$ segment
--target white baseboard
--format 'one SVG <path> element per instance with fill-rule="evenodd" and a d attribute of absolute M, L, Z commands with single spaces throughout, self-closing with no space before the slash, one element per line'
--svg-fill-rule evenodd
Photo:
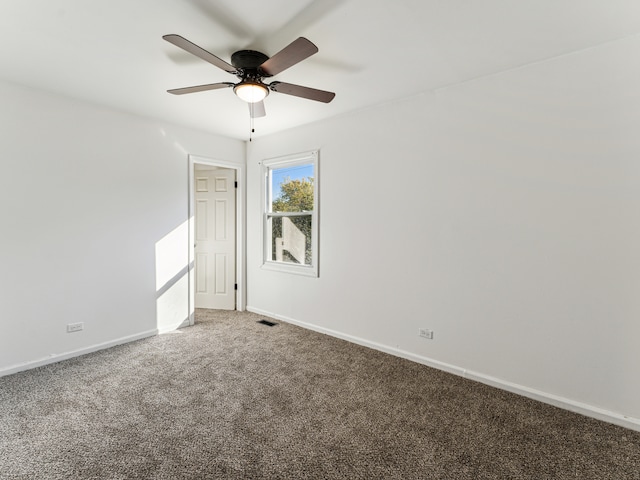
<path fill-rule="evenodd" d="M 367 340 L 354 336 L 304 322 L 253 307 L 247 306 L 248 311 L 276 319 L 318 332 L 406 359 L 491 386 L 517 394 L 560 408 L 640 432 L 640 419 L 627 416 L 573 400 L 506 381 L 477 372 L 472 371 L 450 364 L 442 362 L 399 349 Z"/>
<path fill-rule="evenodd" d="M 52 354 L 49 356 L 41 359 L 20 364 L 0 369 L 0 377 L 12 374 L 65 360 L 108 348 L 153 336 L 158 334 L 158 330 L 154 329 L 133 335 L 116 339 L 111 341 L 98 344 L 72 351 L 58 354 Z"/>

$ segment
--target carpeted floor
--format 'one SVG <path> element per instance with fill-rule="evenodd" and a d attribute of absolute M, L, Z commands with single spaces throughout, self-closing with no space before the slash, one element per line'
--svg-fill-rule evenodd
<path fill-rule="evenodd" d="M 283 323 L 270 327 L 256 323 L 261 317 L 248 313 L 198 310 L 196 326 L 10 376 L 0 378 L 0 479 L 15 479 L 470 479 L 597 479 L 640 480 L 640 434 L 559 409 L 372 350 Z"/>

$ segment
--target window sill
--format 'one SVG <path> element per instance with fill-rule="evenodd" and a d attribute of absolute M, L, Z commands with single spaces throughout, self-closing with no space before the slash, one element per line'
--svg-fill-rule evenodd
<path fill-rule="evenodd" d="M 312 266 L 293 264 L 279 262 L 267 261 L 260 267 L 264 270 L 275 271 L 294 274 L 311 277 L 318 277 L 318 272 L 316 267 Z"/>

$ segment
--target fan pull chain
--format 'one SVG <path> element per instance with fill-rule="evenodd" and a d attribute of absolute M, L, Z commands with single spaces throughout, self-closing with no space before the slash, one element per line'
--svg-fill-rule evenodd
<path fill-rule="evenodd" d="M 252 102 L 250 105 L 250 134 L 249 139 L 250 143 L 252 140 L 252 136 L 255 130 L 254 127 L 254 116 L 253 112 L 254 108 L 254 104 Z"/>
<path fill-rule="evenodd" d="M 251 143 L 253 134 L 255 132 L 254 123 L 254 117 L 255 117 L 254 113 L 255 103 L 249 103 L 250 113 L 250 133 L 249 140 Z"/>

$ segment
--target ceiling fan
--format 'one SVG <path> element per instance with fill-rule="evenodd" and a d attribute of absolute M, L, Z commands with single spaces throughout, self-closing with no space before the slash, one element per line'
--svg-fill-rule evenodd
<path fill-rule="evenodd" d="M 318 52 L 318 48 L 306 38 L 300 37 L 271 57 L 255 50 L 241 50 L 232 54 L 230 64 L 177 34 L 163 35 L 163 39 L 225 71 L 238 77 L 240 81 L 236 83 L 228 82 L 222 82 L 168 90 L 170 94 L 178 95 L 225 88 L 232 88 L 238 97 L 249 103 L 251 118 L 265 117 L 266 113 L 263 100 L 271 91 L 326 103 L 332 102 L 335 93 L 278 81 L 264 84 L 264 79 L 276 75 Z"/>

